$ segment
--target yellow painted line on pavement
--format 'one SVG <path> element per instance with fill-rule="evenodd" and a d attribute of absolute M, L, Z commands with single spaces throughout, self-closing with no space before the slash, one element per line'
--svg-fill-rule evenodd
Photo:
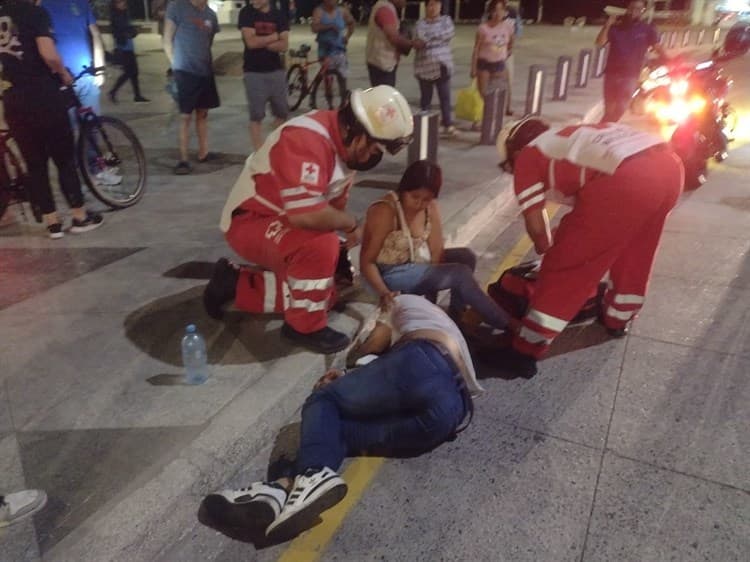
<path fill-rule="evenodd" d="M 491 283 L 496 281 L 503 272 L 509 268 L 514 266 L 521 262 L 533 247 L 533 243 L 527 234 L 524 234 L 510 251 L 493 271 L 489 278 Z M 557 204 L 547 204 L 547 210 L 550 220 L 555 216 L 561 206 Z"/>
<path fill-rule="evenodd" d="M 381 457 L 360 457 L 353 460 L 348 466 L 342 475 L 348 487 L 348 493 L 341 502 L 321 515 L 322 523 L 293 540 L 279 558 L 277 562 L 314 562 L 320 559 L 327 546 L 351 509 L 356 505 L 363 494 L 384 463 L 385 459 Z"/>
<path fill-rule="evenodd" d="M 280 556 L 277 562 L 317 562 L 324 553 L 326 548 L 350 511 L 358 502 L 371 482 L 380 470 L 385 460 L 381 457 L 360 457 L 353 460 L 347 467 L 342 476 L 348 487 L 348 493 L 341 502 L 321 515 L 322 522 L 307 532 L 294 539 Z M 503 259 L 493 273 L 491 279 L 495 279 L 506 269 L 519 263 L 526 255 L 533 245 L 528 235 L 524 234 L 509 253 Z M 560 205 L 548 205 L 548 212 L 550 219 L 557 213 Z"/>

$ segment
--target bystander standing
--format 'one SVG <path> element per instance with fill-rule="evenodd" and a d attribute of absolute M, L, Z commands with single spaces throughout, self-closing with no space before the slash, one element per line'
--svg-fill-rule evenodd
<path fill-rule="evenodd" d="M 412 48 L 422 48 L 425 44 L 419 39 L 411 39 L 402 35 L 399 30 L 400 12 L 405 7 L 405 0 L 378 0 L 372 8 L 369 19 L 366 43 L 366 60 L 371 86 L 384 85 L 395 86 L 397 68 L 401 54 L 408 54 Z"/>
<path fill-rule="evenodd" d="M 449 15 L 440 15 L 441 5 L 440 0 L 428 0 L 426 7 L 426 16 L 417 22 L 415 30 L 416 37 L 424 43 L 423 48 L 416 50 L 415 59 L 415 73 L 420 86 L 420 109 L 425 112 L 431 106 L 433 88 L 437 89 L 442 118 L 443 133 L 449 136 L 455 134 L 455 128 L 452 121 L 450 93 L 451 76 L 453 72 L 453 59 L 450 44 L 455 34 L 454 24 Z"/>
<path fill-rule="evenodd" d="M 477 79 L 477 86 L 482 97 L 486 97 L 490 90 L 490 84 L 498 80 L 507 80 L 507 75 L 505 62 L 512 45 L 514 33 L 514 24 L 506 19 L 507 13 L 504 0 L 491 0 L 488 5 L 486 14 L 487 20 L 480 24 L 476 35 L 471 64 L 471 77 Z"/>
<path fill-rule="evenodd" d="M 318 44 L 318 55 L 321 60 L 326 59 L 330 68 L 338 70 L 344 77 L 348 77 L 348 62 L 346 54 L 348 41 L 355 29 L 355 22 L 348 8 L 344 6 L 338 6 L 336 0 L 324 0 L 313 12 L 311 28 L 316 35 L 316 40 Z"/>
<path fill-rule="evenodd" d="M 220 103 L 214 76 L 211 49 L 214 36 L 219 30 L 218 20 L 215 12 L 207 4 L 207 0 L 172 0 L 168 5 L 163 40 L 165 52 L 170 62 L 176 84 L 179 110 L 182 118 L 180 123 L 179 142 L 180 159 L 174 169 L 174 174 L 183 175 L 191 173 L 192 168 L 188 161 L 189 133 L 193 112 L 195 115 L 195 126 L 199 144 L 198 161 L 204 162 L 213 156 L 208 149 L 208 135 L 207 118 L 209 109 L 218 107 Z"/>
<path fill-rule="evenodd" d="M 609 49 L 604 77 L 604 114 L 601 122 L 616 122 L 622 117 L 636 88 L 640 72 L 647 53 L 651 48 L 662 56 L 667 56 L 659 42 L 658 34 L 654 26 L 641 20 L 646 9 L 644 0 L 633 0 L 628 5 L 626 14 L 619 19 L 611 15 L 596 38 L 596 45 L 601 48 L 608 44 Z"/>
<path fill-rule="evenodd" d="M 265 116 L 265 106 L 269 102 L 274 119 L 274 128 L 279 127 L 287 117 L 289 112 L 286 92 L 287 88 L 283 61 L 280 54 L 288 48 L 289 27 L 288 18 L 270 4 L 269 0 L 253 0 L 250 6 L 245 6 L 240 13 L 238 23 L 245 47 L 244 51 L 243 78 L 249 112 L 249 132 L 254 151 L 258 150 L 263 143 L 262 123 Z"/>

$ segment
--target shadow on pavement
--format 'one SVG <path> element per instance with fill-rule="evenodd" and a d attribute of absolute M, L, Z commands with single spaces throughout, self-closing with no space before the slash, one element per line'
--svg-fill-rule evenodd
<path fill-rule="evenodd" d="M 214 262 L 194 261 L 190 261 L 179 265 L 167 271 L 162 275 L 165 277 L 183 279 L 188 279 L 209 280 L 213 274 Z"/>
<path fill-rule="evenodd" d="M 216 321 L 206 315 L 202 301 L 203 286 L 200 285 L 169 296 L 157 299 L 129 314 L 124 321 L 126 336 L 141 350 L 153 358 L 175 366 L 181 366 L 181 339 L 188 324 L 195 324 L 207 343 L 208 360 L 209 364 L 237 365 L 268 361 L 287 356 L 295 350 L 294 346 L 284 344 L 280 337 L 279 328 L 269 328 L 268 321 L 281 318 L 277 315 L 251 315 L 240 312 L 226 312 L 223 321 Z M 157 383 L 162 379 L 156 378 Z"/>

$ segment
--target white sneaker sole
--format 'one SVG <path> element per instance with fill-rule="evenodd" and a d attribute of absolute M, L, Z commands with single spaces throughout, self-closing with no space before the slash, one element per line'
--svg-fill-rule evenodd
<path fill-rule="evenodd" d="M 60 232 L 56 233 L 49 233 L 48 235 L 50 239 L 60 239 L 64 237 L 64 233 L 63 232 Z"/>
<path fill-rule="evenodd" d="M 244 503 L 233 503 L 221 494 L 210 494 L 202 501 L 208 514 L 217 524 L 227 527 L 244 529 L 250 532 L 254 531 L 262 534 L 272 524 L 276 517 L 274 510 L 267 502 L 257 500 Z"/>
<path fill-rule="evenodd" d="M 282 509 L 282 514 L 268 528 L 266 535 L 274 543 L 290 540 L 312 527 L 316 524 L 320 514 L 338 504 L 347 494 L 348 488 L 345 482 L 339 478 L 330 480 L 331 487 L 323 489 L 318 496 L 300 509 L 282 520 L 284 514 Z"/>
<path fill-rule="evenodd" d="M 8 527 L 26 519 L 30 517 L 42 509 L 46 505 L 48 498 L 46 493 L 40 503 L 33 508 L 26 512 L 21 515 L 14 517 L 13 519 L 4 521 L 0 520 L 0 528 Z"/>

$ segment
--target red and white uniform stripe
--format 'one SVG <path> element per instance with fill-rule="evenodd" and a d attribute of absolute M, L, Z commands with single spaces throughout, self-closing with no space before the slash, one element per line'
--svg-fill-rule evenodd
<path fill-rule="evenodd" d="M 231 247 L 242 257 L 260 268 L 243 270 L 238 283 L 235 303 L 238 308 L 251 312 L 283 312 L 287 323 L 300 332 L 309 333 L 327 326 L 327 311 L 334 299 L 334 273 L 339 253 L 339 239 L 337 233 L 306 230 L 293 227 L 289 221 L 288 216 L 318 211 L 329 205 L 341 210 L 345 208 L 354 176 L 341 159 L 345 153 L 339 132 L 336 111 L 316 111 L 290 120 L 269 135 L 262 147 L 248 158 L 242 171 L 229 196 L 222 215 L 221 226 Z"/>
<path fill-rule="evenodd" d="M 544 256 L 528 311 L 512 344 L 519 351 L 539 358 L 595 291 L 600 280 L 609 272 L 611 284 L 604 298 L 603 320 L 609 328 L 624 327 L 635 315 L 643 304 L 656 250 L 666 217 L 678 199 L 683 183 L 682 165 L 678 158 L 659 138 L 623 125 L 610 123 L 599 125 L 580 125 L 544 133 L 522 150 L 515 159 L 514 189 L 523 214 L 538 212 L 549 199 L 570 205 L 574 208 L 561 220 L 552 246 Z"/>

